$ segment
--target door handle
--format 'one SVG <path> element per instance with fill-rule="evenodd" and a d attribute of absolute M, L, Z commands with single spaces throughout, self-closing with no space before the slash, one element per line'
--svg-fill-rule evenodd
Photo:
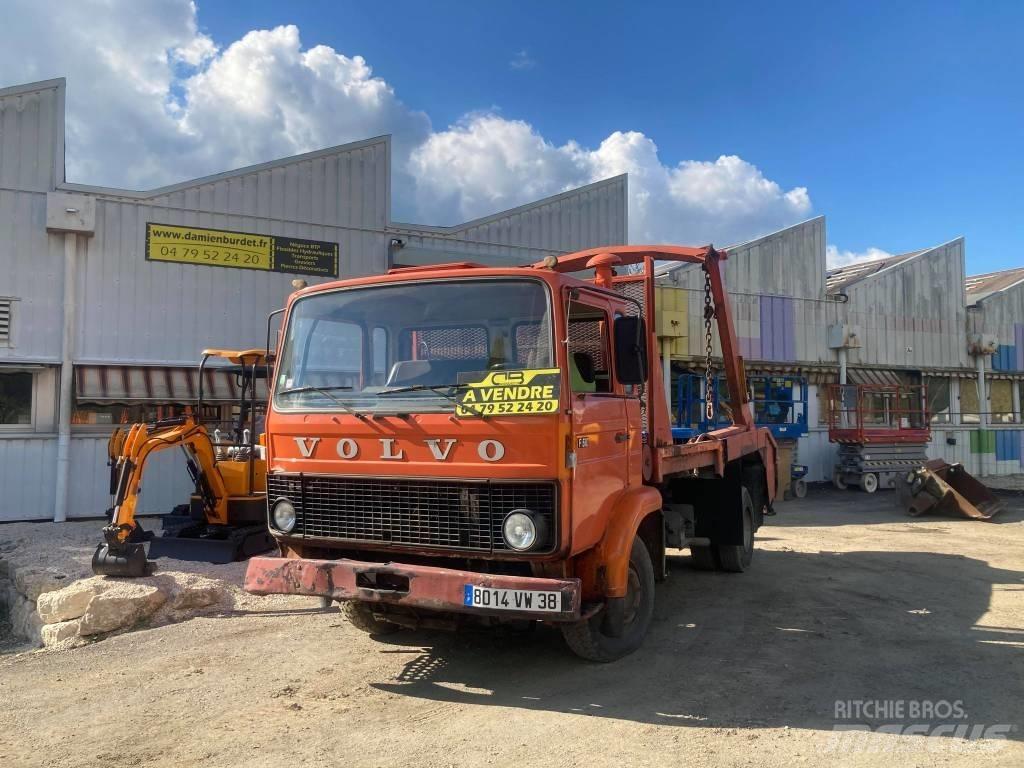
<path fill-rule="evenodd" d="M 617 432 L 614 437 L 616 443 L 628 442 L 629 437 L 628 432 Z"/>

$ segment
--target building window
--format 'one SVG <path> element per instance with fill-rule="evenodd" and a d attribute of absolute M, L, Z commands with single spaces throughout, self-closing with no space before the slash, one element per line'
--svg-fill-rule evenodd
<path fill-rule="evenodd" d="M 0 372 L 0 426 L 9 427 L 28 427 L 32 425 L 33 386 L 33 374 L 23 371 L 13 371 L 11 372 Z"/>
<path fill-rule="evenodd" d="M 961 422 L 964 424 L 980 424 L 980 414 L 977 381 L 973 379 L 960 379 L 960 404 Z"/>
<path fill-rule="evenodd" d="M 995 424 L 1006 424 L 1014 422 L 1014 417 L 1012 391 L 1012 382 L 1008 380 L 989 380 L 987 384 L 991 416 L 990 423 Z"/>
<path fill-rule="evenodd" d="M 951 379 L 944 377 L 924 377 L 927 395 L 928 411 L 931 423 L 936 424 L 949 424 L 951 420 Z"/>

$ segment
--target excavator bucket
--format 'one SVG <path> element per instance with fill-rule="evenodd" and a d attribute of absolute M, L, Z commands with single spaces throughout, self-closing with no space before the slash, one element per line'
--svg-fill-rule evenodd
<path fill-rule="evenodd" d="M 112 546 L 106 543 L 102 543 L 97 546 L 92 559 L 92 570 L 94 574 L 117 577 L 129 577 L 133 578 L 151 575 L 155 566 L 147 560 L 144 544 L 140 543 L 128 543 Z"/>
<path fill-rule="evenodd" d="M 911 516 L 918 516 L 927 513 L 949 515 L 989 521 L 1004 508 L 1003 504 L 991 491 L 964 469 L 961 463 L 950 464 L 940 458 L 927 461 L 921 468 L 908 473 L 897 485 L 900 500 Z"/>

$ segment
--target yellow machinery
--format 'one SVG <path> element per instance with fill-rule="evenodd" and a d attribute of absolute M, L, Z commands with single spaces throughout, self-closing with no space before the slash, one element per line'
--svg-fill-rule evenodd
<path fill-rule="evenodd" d="M 266 526 L 266 467 L 256 442 L 256 379 L 266 371 L 266 356 L 263 350 L 240 351 L 205 349 L 199 367 L 199 389 L 195 412 L 176 418 L 137 424 L 115 430 L 108 443 L 113 501 L 109 524 L 103 528 L 104 543 L 99 544 L 91 562 L 94 574 L 115 576 L 141 576 L 153 572 L 152 560 L 160 557 L 217 562 L 240 560 L 275 546 Z M 187 514 L 174 525 L 165 524 L 163 535 L 157 538 L 144 531 L 135 517 L 146 462 L 153 453 L 171 448 L 181 448 L 186 456 L 187 466 L 196 488 Z M 203 384 L 206 362 L 213 356 L 232 362 L 240 387 L 239 412 L 230 437 L 222 439 L 218 429 L 212 437 L 202 420 Z M 149 561 L 144 550 L 146 541 L 150 542 Z"/>

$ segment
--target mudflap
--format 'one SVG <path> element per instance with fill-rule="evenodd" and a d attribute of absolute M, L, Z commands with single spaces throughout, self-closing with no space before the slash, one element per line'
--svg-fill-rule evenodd
<path fill-rule="evenodd" d="M 154 570 L 154 564 L 148 561 L 146 557 L 145 546 L 141 543 L 126 543 L 114 546 L 103 543 L 98 545 L 92 558 L 92 570 L 95 575 L 99 575 L 115 577 L 136 578 L 151 575 Z"/>
<path fill-rule="evenodd" d="M 207 562 L 215 564 L 224 564 L 248 559 L 254 555 L 274 549 L 276 544 L 265 524 L 238 527 L 230 526 L 212 526 L 204 524 L 181 527 L 173 532 L 169 531 L 151 541 L 149 555 L 151 559 L 167 558 L 195 562 Z"/>
<path fill-rule="evenodd" d="M 685 486 L 689 494 L 688 502 L 694 504 L 695 518 L 695 536 L 710 539 L 716 545 L 734 545 L 743 543 L 743 525 L 740 513 L 742 506 L 741 492 L 743 485 L 742 467 L 740 461 L 733 461 L 726 464 L 724 476 L 720 478 L 687 480 Z M 761 522 L 758 517 L 754 521 L 755 527 Z"/>

